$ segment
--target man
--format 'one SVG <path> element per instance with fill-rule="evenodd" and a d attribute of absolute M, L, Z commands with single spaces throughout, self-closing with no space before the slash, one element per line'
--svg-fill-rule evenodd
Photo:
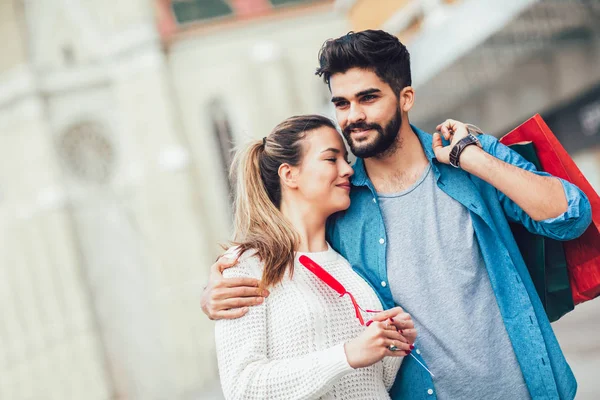
<path fill-rule="evenodd" d="M 419 335 L 413 356 L 405 359 L 391 392 L 392 399 L 573 399 L 576 391 L 576 381 L 560 349 L 509 227 L 509 222 L 520 222 L 530 231 L 560 240 L 570 240 L 582 234 L 591 221 L 591 207 L 585 195 L 574 185 L 535 170 L 534 166 L 490 136 L 474 137 L 464 124 L 448 119 L 432 136 L 409 124 L 408 114 L 414 102 L 408 51 L 395 37 L 381 31 L 363 31 L 326 42 L 319 56 L 320 66 L 317 71 L 329 86 L 338 122 L 351 149 L 358 158 L 352 180 L 351 205 L 347 211 L 334 217 L 328 225 L 328 240 L 376 290 L 386 308 L 401 306 L 412 316 Z M 245 308 L 263 300 L 253 280 L 228 281 L 221 278 L 219 271 L 229 265 L 224 259 L 212 266 L 213 274 L 203 297 L 203 309 L 211 319 L 243 316 Z M 427 366 L 432 375 L 416 361 Z"/>

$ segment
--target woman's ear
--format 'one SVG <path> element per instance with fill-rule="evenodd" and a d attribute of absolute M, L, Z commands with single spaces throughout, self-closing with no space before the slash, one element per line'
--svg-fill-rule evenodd
<path fill-rule="evenodd" d="M 279 166 L 278 170 L 278 174 L 280 178 L 282 185 L 288 188 L 294 189 L 298 187 L 296 180 L 298 169 L 286 163 L 284 163 Z"/>
<path fill-rule="evenodd" d="M 414 105 L 415 95 L 414 89 L 410 85 L 401 90 L 400 94 L 399 99 L 400 104 L 399 104 L 401 111 L 405 113 L 409 112 L 413 105 Z"/>

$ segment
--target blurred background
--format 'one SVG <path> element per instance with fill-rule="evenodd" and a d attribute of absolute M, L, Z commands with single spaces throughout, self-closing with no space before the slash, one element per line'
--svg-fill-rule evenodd
<path fill-rule="evenodd" d="M 213 324 L 202 314 L 199 301 L 210 267 L 231 232 L 230 186 L 226 178 L 233 147 L 251 138 L 263 138 L 280 120 L 298 113 L 320 113 L 333 116 L 327 87 L 314 75 L 318 51 L 324 41 L 352 30 L 379 28 L 397 35 L 410 49 L 417 102 L 410 121 L 428 131 L 448 117 L 472 123 L 499 137 L 537 112 L 544 117 L 597 191 L 600 187 L 600 4 L 598 0 L 195 0 L 0 0 L 0 399 L 221 399 L 213 345 Z M 578 399 L 600 399 L 600 300 L 584 304 L 553 325 L 580 384 Z"/>

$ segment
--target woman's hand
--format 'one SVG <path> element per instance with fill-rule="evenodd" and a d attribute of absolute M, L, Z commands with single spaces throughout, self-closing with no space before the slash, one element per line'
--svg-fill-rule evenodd
<path fill-rule="evenodd" d="M 363 368 L 374 364 L 387 356 L 392 356 L 401 357 L 410 353 L 410 345 L 407 340 L 399 333 L 394 325 L 388 321 L 378 321 L 372 323 L 356 338 L 346 343 L 344 347 L 347 360 L 350 366 L 354 368 Z M 390 350 L 390 346 L 394 346 L 398 349 L 394 351 Z"/>
<path fill-rule="evenodd" d="M 394 307 L 394 308 L 384 311 L 375 315 L 372 320 L 381 322 L 386 320 L 395 326 L 398 331 L 408 342 L 411 346 L 412 349 L 417 336 L 417 331 L 410 315 L 404 311 L 401 307 Z"/>

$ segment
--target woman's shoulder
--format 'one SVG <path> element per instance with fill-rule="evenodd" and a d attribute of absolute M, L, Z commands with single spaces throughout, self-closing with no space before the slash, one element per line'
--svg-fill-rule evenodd
<path fill-rule="evenodd" d="M 235 266 L 223 270 L 223 275 L 225 278 L 238 277 L 250 277 L 260 279 L 262 276 L 263 265 L 255 249 L 249 249 L 245 251 L 242 251 L 239 246 L 232 246 L 223 255 L 222 257 L 226 257 L 232 259 L 237 259 L 237 262 Z"/>

